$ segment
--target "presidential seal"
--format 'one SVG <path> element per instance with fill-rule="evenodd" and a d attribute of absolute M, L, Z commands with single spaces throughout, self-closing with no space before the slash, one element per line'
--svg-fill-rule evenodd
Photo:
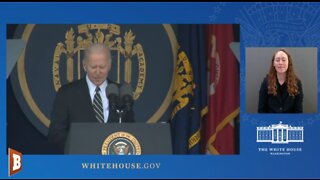
<path fill-rule="evenodd" d="M 102 155 L 141 155 L 141 147 L 139 142 L 132 134 L 125 132 L 115 132 L 107 137 L 104 141 L 102 145 L 101 151 Z"/>

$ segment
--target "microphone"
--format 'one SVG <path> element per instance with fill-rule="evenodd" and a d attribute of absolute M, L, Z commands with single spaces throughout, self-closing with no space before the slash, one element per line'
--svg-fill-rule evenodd
<path fill-rule="evenodd" d="M 120 102 L 119 93 L 119 89 L 117 85 L 112 83 L 110 85 L 109 83 L 106 89 L 106 95 L 109 101 L 109 106 L 114 110 L 118 110 L 119 108 Z"/>
<path fill-rule="evenodd" d="M 130 85 L 126 83 L 125 83 L 121 86 L 120 91 L 120 96 L 122 103 L 123 109 L 128 112 L 132 110 L 133 102 L 133 91 Z"/>

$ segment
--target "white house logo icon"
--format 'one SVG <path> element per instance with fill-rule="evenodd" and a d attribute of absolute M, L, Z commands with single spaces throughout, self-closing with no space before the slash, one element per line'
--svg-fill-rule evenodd
<path fill-rule="evenodd" d="M 256 131 L 257 133 L 257 138 L 256 142 L 270 142 L 273 144 L 287 144 L 290 142 L 304 142 L 304 129 L 302 126 L 294 127 L 290 125 L 286 124 L 282 124 L 281 120 L 279 124 L 272 124 L 271 126 L 267 126 L 257 127 Z"/>

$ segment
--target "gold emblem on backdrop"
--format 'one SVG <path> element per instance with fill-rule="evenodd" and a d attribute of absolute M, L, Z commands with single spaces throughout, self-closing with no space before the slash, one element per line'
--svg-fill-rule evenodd
<path fill-rule="evenodd" d="M 81 78 L 82 61 L 81 56 L 81 52 L 93 43 L 101 43 L 110 48 L 111 52 L 116 52 L 116 62 L 112 62 L 117 64 L 117 75 L 116 82 L 120 83 L 121 76 L 123 76 L 124 81 L 134 87 L 132 84 L 132 63 L 138 63 L 138 80 L 133 95 L 134 100 L 138 99 L 144 88 L 146 76 L 146 60 L 142 45 L 135 42 L 136 35 L 130 30 L 125 32 L 123 37 L 120 36 L 121 32 L 121 29 L 119 25 L 111 24 L 83 24 L 78 26 L 76 32 L 72 27 L 65 33 L 65 40 L 58 43 L 55 48 L 53 60 L 53 80 L 55 91 L 57 91 L 61 87 L 60 64 L 64 59 L 66 62 L 66 78 L 68 83 Z M 121 63 L 123 63 L 124 63 L 124 74 L 120 74 Z M 121 55 L 125 60 L 121 62 Z M 134 62 L 136 58 L 138 62 Z"/>

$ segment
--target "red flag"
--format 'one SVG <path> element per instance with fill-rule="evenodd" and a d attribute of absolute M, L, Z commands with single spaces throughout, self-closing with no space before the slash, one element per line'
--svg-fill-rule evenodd
<path fill-rule="evenodd" d="M 208 51 L 208 55 L 210 66 L 209 89 L 209 104 L 208 119 L 203 122 L 203 133 L 204 141 L 206 144 L 206 151 L 212 154 L 235 154 L 235 129 L 233 125 L 234 120 L 239 114 L 239 106 L 240 102 L 239 95 L 239 65 L 230 47 L 230 43 L 234 41 L 233 34 L 233 29 L 232 25 L 208 25 L 207 27 L 208 45 L 207 43 Z"/>

